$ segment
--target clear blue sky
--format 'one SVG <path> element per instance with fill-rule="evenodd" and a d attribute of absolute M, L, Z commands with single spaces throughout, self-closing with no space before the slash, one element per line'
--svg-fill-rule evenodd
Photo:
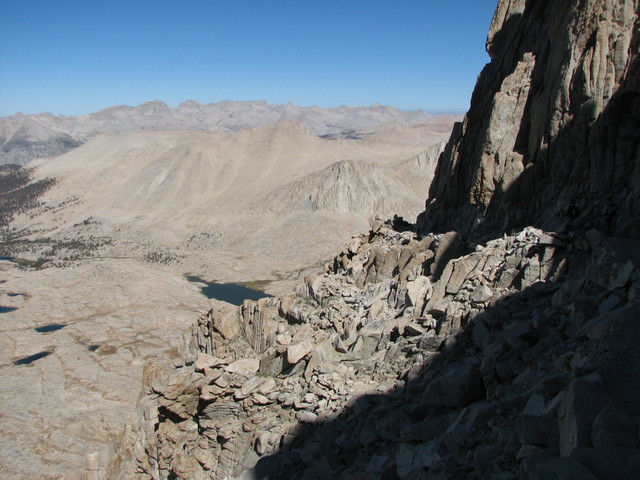
<path fill-rule="evenodd" d="M 0 0 L 0 114 L 52 112 L 67 115 L 85 114 L 113 105 L 135 105 L 152 100 L 161 100 L 172 106 L 190 98 L 205 103 L 223 100 L 260 100 L 326 107 L 380 103 L 407 109 L 425 109 L 431 111 L 466 111 L 477 75 L 488 59 L 484 49 L 485 38 L 497 0 L 325 0 L 321 1 L 301 0 L 143 0 Z"/>

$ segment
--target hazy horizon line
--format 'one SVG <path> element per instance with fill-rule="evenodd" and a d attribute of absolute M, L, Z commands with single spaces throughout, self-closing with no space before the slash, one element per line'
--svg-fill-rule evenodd
<path fill-rule="evenodd" d="M 325 110 L 337 109 L 345 107 L 351 108 L 390 107 L 405 112 L 414 112 L 423 111 L 429 114 L 438 115 L 442 115 L 451 114 L 456 115 L 465 114 L 467 110 L 453 109 L 443 110 L 443 109 L 413 108 L 403 108 L 390 104 L 375 102 L 368 105 L 341 104 L 336 106 L 323 106 L 316 104 L 299 104 L 289 101 L 283 103 L 279 102 L 273 102 L 263 99 L 239 100 L 233 100 L 227 99 L 207 102 L 203 102 L 190 98 L 177 103 L 156 99 L 144 101 L 135 105 L 127 103 L 118 103 L 110 105 L 91 111 L 83 113 L 58 113 L 50 111 L 26 112 L 20 110 L 10 114 L 0 114 L 0 118 L 7 118 L 19 115 L 42 115 L 47 114 L 64 117 L 79 117 L 94 114 L 111 108 L 122 107 L 127 107 L 136 108 L 146 104 L 155 103 L 161 103 L 172 109 L 177 109 L 181 105 L 188 102 L 195 102 L 204 106 L 227 102 L 234 103 L 263 103 L 274 106 L 286 106 L 288 105 L 305 108 L 319 108 Z"/>

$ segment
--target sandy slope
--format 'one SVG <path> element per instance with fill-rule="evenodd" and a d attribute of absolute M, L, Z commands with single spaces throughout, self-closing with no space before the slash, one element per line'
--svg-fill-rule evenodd
<path fill-rule="evenodd" d="M 373 131 L 360 140 L 327 140 L 314 136 L 299 122 L 283 122 L 230 134 L 205 132 L 131 133 L 100 136 L 71 152 L 53 159 L 32 162 L 41 177 L 56 177 L 60 182 L 46 195 L 45 202 L 55 213 L 48 210 L 33 218 L 22 218 L 16 223 L 42 233 L 70 238 L 82 231 L 114 239 L 114 246 L 104 254 L 139 257 L 151 251 L 170 251 L 179 256 L 183 271 L 192 271 L 210 277 L 235 279 L 236 266 L 231 270 L 222 266 L 229 255 L 250 258 L 254 267 L 240 275 L 241 279 L 273 278 L 275 272 L 290 271 L 326 258 L 354 232 L 366 227 L 366 219 L 373 214 L 391 215 L 397 213 L 411 217 L 421 209 L 430 169 L 415 160 L 413 169 L 398 169 L 399 163 L 413 158 L 443 136 L 429 125 L 389 125 Z M 285 244 L 294 237 L 298 252 L 292 252 Z M 88 229 L 77 225 L 88 219 L 94 222 Z M 381 201 L 380 197 L 393 198 L 393 202 Z"/>

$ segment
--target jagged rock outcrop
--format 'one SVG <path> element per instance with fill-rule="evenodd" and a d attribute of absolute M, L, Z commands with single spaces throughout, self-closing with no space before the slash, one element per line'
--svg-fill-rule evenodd
<path fill-rule="evenodd" d="M 487 236 L 499 229 L 536 225 L 544 229 L 595 228 L 618 235 L 639 234 L 638 192 L 640 125 L 640 87 L 638 13 L 638 1 L 601 0 L 577 2 L 573 0 L 547 1 L 512 0 L 500 2 L 494 16 L 487 41 L 487 49 L 493 60 L 481 72 L 466 119 L 456 127 L 430 189 L 430 204 L 419 223 L 422 232 L 454 230 Z"/>
<path fill-rule="evenodd" d="M 373 478 L 380 479 L 633 479 L 640 467 L 640 329 L 640 232 L 637 226 L 638 116 L 638 4 L 634 1 L 544 1 L 504 0 L 499 2 L 487 43 L 492 60 L 479 79 L 470 112 L 454 133 L 440 161 L 426 212 L 419 217 L 416 228 L 403 221 L 372 220 L 370 234 L 354 237 L 321 275 L 308 277 L 291 295 L 246 302 L 237 310 L 218 304 L 194 326 L 183 364 L 167 377 L 152 380 L 140 403 L 141 421 L 128 436 L 131 463 L 121 463 L 114 473 L 133 463 L 138 478 L 249 479 Z"/>
<path fill-rule="evenodd" d="M 639 240 L 608 238 L 595 230 L 579 235 L 550 234 L 532 227 L 481 246 L 448 262 L 438 278 L 428 272 L 454 242 L 452 235 L 417 236 L 411 231 L 398 232 L 378 220 L 370 234 L 354 238 L 323 275 L 309 278 L 292 295 L 246 302 L 238 309 L 219 303 L 195 325 L 185 364 L 168 377 L 154 380 L 141 404 L 145 420 L 136 438 L 137 474 L 142 478 L 355 478 L 546 478 L 546 470 L 592 472 L 595 478 L 625 478 L 640 459 L 638 430 L 632 418 L 638 415 L 637 344 L 622 340 L 634 327 L 640 281 Z M 609 470 L 609 454 L 619 459 L 614 477 L 595 473 Z M 616 368 L 630 354 L 624 372 Z"/>
<path fill-rule="evenodd" d="M 278 188 L 259 199 L 251 208 L 257 211 L 276 211 L 287 214 L 293 212 L 368 212 L 370 216 L 382 212 L 403 212 L 407 213 L 414 209 L 415 192 L 419 192 L 423 189 L 425 181 L 432 179 L 438 157 L 444 146 L 444 142 L 432 146 L 412 158 L 384 165 L 350 159 L 337 162 L 321 170 L 314 171 L 293 182 Z"/>

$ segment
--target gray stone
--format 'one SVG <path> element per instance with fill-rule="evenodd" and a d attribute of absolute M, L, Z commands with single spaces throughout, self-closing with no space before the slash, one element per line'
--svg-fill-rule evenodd
<path fill-rule="evenodd" d="M 508 268 L 501 271 L 499 276 L 495 284 L 496 287 L 502 289 L 506 289 L 512 286 L 513 283 L 519 273 L 518 269 L 512 268 Z"/>
<path fill-rule="evenodd" d="M 296 417 L 300 423 L 314 423 L 318 417 L 316 414 L 306 410 L 303 410 L 296 412 Z"/>
<path fill-rule="evenodd" d="M 640 280 L 636 280 L 631 283 L 631 284 L 628 290 L 627 298 L 629 302 L 636 302 L 639 298 L 640 300 Z"/>
<path fill-rule="evenodd" d="M 449 425 L 451 421 L 450 416 L 447 415 L 434 418 L 429 418 L 417 423 L 408 423 L 403 427 L 399 438 L 404 441 L 419 442 L 425 442 L 433 439 L 444 431 Z"/>
<path fill-rule="evenodd" d="M 255 393 L 253 394 L 252 394 L 251 398 L 254 403 L 258 405 L 267 405 L 272 403 L 276 400 L 273 400 L 266 396 L 259 393 Z"/>
<path fill-rule="evenodd" d="M 458 366 L 447 369 L 445 373 L 433 380 L 426 386 L 421 400 L 421 404 L 426 407 L 439 407 L 456 408 L 463 407 L 478 399 L 482 398 L 484 391 L 482 377 L 478 368 L 469 362 L 465 362 Z"/>
<path fill-rule="evenodd" d="M 560 392 L 567 387 L 570 379 L 569 373 L 559 373 L 545 377 L 542 381 L 542 385 L 546 392 L 550 395 L 556 395 Z"/>
<path fill-rule="evenodd" d="M 224 388 L 222 388 L 216 385 L 206 385 L 208 386 L 203 386 L 201 390 L 200 399 L 205 402 L 210 402 L 214 400 L 221 394 L 224 392 Z"/>
<path fill-rule="evenodd" d="M 396 452 L 396 465 L 397 473 L 400 478 L 407 478 L 410 473 L 417 469 L 429 469 L 442 459 L 438 453 L 438 442 L 432 441 L 423 444 L 413 445 L 406 443 L 401 443 Z"/>
<path fill-rule="evenodd" d="M 405 413 L 400 410 L 395 410 L 387 415 L 375 420 L 375 425 L 377 434 L 381 439 L 396 442 L 402 437 L 402 430 L 407 423 L 410 423 L 409 417 Z"/>
<path fill-rule="evenodd" d="M 638 477 L 638 472 L 640 472 L 640 450 L 636 449 L 607 446 L 601 446 L 593 448 L 578 448 L 572 452 L 572 457 L 580 462 L 584 465 L 596 476 L 601 480 L 629 480 Z"/>
<path fill-rule="evenodd" d="M 636 448 L 638 443 L 637 425 L 634 419 L 626 411 L 618 409 L 609 405 L 596 416 L 593 422 L 591 430 L 591 439 L 594 447 L 605 446 Z"/>
<path fill-rule="evenodd" d="M 434 260 L 430 268 L 431 274 L 438 275 L 442 270 L 446 264 L 447 261 L 455 256 L 460 246 L 459 234 L 456 232 L 448 232 L 440 236 L 437 247 Z"/>
<path fill-rule="evenodd" d="M 550 448 L 557 448 L 559 444 L 559 430 L 557 418 L 529 415 L 522 415 L 518 418 L 517 427 L 520 441 L 525 444 L 537 445 Z"/>
<path fill-rule="evenodd" d="M 546 410 L 546 405 L 544 399 L 541 395 L 537 394 L 533 394 L 528 400 L 522 412 L 522 415 L 542 416 Z"/>
<path fill-rule="evenodd" d="M 591 249 L 595 249 L 603 242 L 604 236 L 601 232 L 595 229 L 591 229 L 585 233 L 585 237 L 590 245 Z"/>
<path fill-rule="evenodd" d="M 608 288 L 611 291 L 620 288 L 624 287 L 629 281 L 632 273 L 635 268 L 635 266 L 629 259 L 619 270 L 615 278 L 609 283 Z"/>
<path fill-rule="evenodd" d="M 541 462 L 535 467 L 535 475 L 533 480 L 600 480 L 590 472 L 590 470 L 576 460 L 568 458 L 551 458 Z"/>
<path fill-rule="evenodd" d="M 506 358 L 506 359 L 496 362 L 495 371 L 497 376 L 501 382 L 506 382 L 514 378 L 515 375 L 511 367 L 510 359 Z"/>
<path fill-rule="evenodd" d="M 234 418 L 241 412 L 241 406 L 236 402 L 232 400 L 230 401 L 221 401 L 209 404 L 204 409 L 201 414 L 201 416 L 209 420 L 213 420 L 220 421 L 225 419 Z"/>
<path fill-rule="evenodd" d="M 479 254 L 472 254 L 450 262 L 453 264 L 453 271 L 445 286 L 446 293 L 455 295 L 459 290 L 469 275 L 477 266 L 480 260 L 479 258 Z"/>
<path fill-rule="evenodd" d="M 442 315 L 446 312 L 448 307 L 451 302 L 451 297 L 446 298 L 442 298 L 431 304 L 431 301 L 428 305 L 427 313 L 428 313 L 437 317 Z"/>
<path fill-rule="evenodd" d="M 485 303 L 493 297 L 493 291 L 488 286 L 484 285 L 480 285 L 471 295 L 471 300 L 476 303 Z"/>
<path fill-rule="evenodd" d="M 542 452 L 551 452 L 551 450 L 543 450 L 542 447 L 526 444 L 520 446 L 515 457 L 518 460 L 524 459 L 528 459 L 530 462 L 523 462 L 522 466 L 526 467 L 526 470 L 531 470 L 530 466 L 531 461 L 535 458 L 536 455 Z M 555 455 L 550 453 L 543 458 L 544 459 L 539 459 L 536 464 L 543 460 L 545 460 Z M 532 476 L 531 474 L 526 476 Z"/>
<path fill-rule="evenodd" d="M 259 459 L 259 455 L 257 454 L 255 450 L 249 450 L 244 454 L 240 460 L 239 465 L 240 468 L 234 469 L 234 477 L 244 470 L 251 469 L 256 466 Z"/>
<path fill-rule="evenodd" d="M 245 382 L 242 386 L 240 391 L 244 397 L 248 396 L 254 393 L 266 394 L 270 393 L 274 390 L 276 386 L 276 381 L 272 378 L 256 377 L 252 377 Z"/>
<path fill-rule="evenodd" d="M 558 411 L 560 432 L 559 445 L 561 456 L 568 457 L 576 447 L 591 447 L 591 426 L 596 416 L 609 402 L 596 388 L 593 382 L 582 379 L 573 381 L 565 390 Z"/>
<path fill-rule="evenodd" d="M 516 459 L 521 460 L 520 466 L 519 468 L 520 478 L 525 479 L 534 479 L 536 476 L 536 469 L 537 465 L 547 460 L 558 457 L 559 453 L 558 449 L 543 449 L 540 447 L 529 445 L 522 445 L 518 452 L 517 451 Z"/>
<path fill-rule="evenodd" d="M 562 246 L 566 246 L 568 244 L 554 236 L 544 233 L 539 233 L 538 236 L 539 238 L 538 243 L 544 245 Z"/>
<path fill-rule="evenodd" d="M 225 367 L 224 366 L 225 371 L 232 373 L 240 373 L 253 374 L 258 372 L 260 364 L 260 358 L 244 358 L 246 359 L 241 359 L 234 362 Z"/>
<path fill-rule="evenodd" d="M 256 432 L 254 443 L 254 448 L 257 454 L 261 456 L 268 452 L 272 446 L 275 440 L 274 435 L 271 433 L 263 431 Z"/>
<path fill-rule="evenodd" d="M 318 345 L 314 350 L 309 360 L 305 369 L 304 376 L 308 382 L 311 378 L 315 369 L 321 365 L 326 361 L 326 354 L 325 350 L 322 345 Z"/>
<path fill-rule="evenodd" d="M 404 330 L 404 335 L 411 336 L 417 336 L 421 335 L 425 333 L 424 329 L 418 324 L 414 322 L 412 322 L 405 325 Z"/>
<path fill-rule="evenodd" d="M 512 323 L 507 327 L 496 333 L 495 337 L 496 341 L 510 343 L 508 344 L 514 345 L 518 339 L 527 334 L 531 332 L 532 328 L 529 322 L 522 321 L 518 321 Z"/>
<path fill-rule="evenodd" d="M 418 276 L 414 281 L 407 282 L 406 289 L 407 287 L 406 294 L 407 297 L 406 306 L 414 306 L 419 309 L 421 309 L 425 301 L 425 297 L 429 297 L 432 290 L 432 285 L 427 276 Z"/>
<path fill-rule="evenodd" d="M 490 465 L 495 462 L 498 457 L 503 453 L 504 449 L 502 446 L 496 445 L 485 445 L 476 449 L 473 454 L 472 464 L 476 470 L 483 471 Z"/>
<path fill-rule="evenodd" d="M 385 332 L 387 326 L 385 321 L 377 321 L 364 326 L 358 333 L 357 341 L 352 350 L 353 355 L 358 358 L 366 358 L 376 351 Z"/>
<path fill-rule="evenodd" d="M 610 294 L 600 305 L 597 312 L 603 315 L 623 305 L 626 300 L 615 294 Z"/>
<path fill-rule="evenodd" d="M 443 338 L 438 336 L 434 331 L 429 331 L 422 336 L 418 343 L 418 349 L 426 350 L 434 352 L 438 350 L 443 342 Z"/>
<path fill-rule="evenodd" d="M 214 356 L 203 353 L 199 353 L 197 358 L 194 364 L 195 371 L 203 371 L 207 368 L 211 368 L 224 363 L 224 361 Z"/>
<path fill-rule="evenodd" d="M 581 327 L 576 333 L 574 337 L 578 338 L 584 336 L 586 336 L 591 339 L 603 337 L 609 330 L 615 317 L 610 314 L 605 314 L 597 317 Z"/>
<path fill-rule="evenodd" d="M 185 388 L 191 381 L 193 375 L 193 371 L 190 367 L 177 368 L 170 374 L 168 378 L 160 378 L 154 382 L 152 387 L 154 391 L 164 396 L 165 398 L 173 400 L 177 399 L 179 395 L 183 392 Z"/>
<path fill-rule="evenodd" d="M 270 376 L 274 376 L 279 374 L 282 372 L 284 364 L 284 355 L 279 355 L 277 351 L 274 347 L 269 347 L 262 355 L 260 359 L 260 364 L 258 372 L 261 374 L 265 374 Z"/>
<path fill-rule="evenodd" d="M 309 339 L 307 339 L 302 341 L 288 346 L 286 352 L 286 357 L 288 362 L 293 365 L 297 363 L 312 351 L 313 345 L 312 341 Z"/>
<path fill-rule="evenodd" d="M 473 341 L 476 347 L 480 349 L 484 349 L 491 341 L 491 336 L 487 328 L 482 321 L 477 321 L 473 326 L 472 335 Z"/>
<path fill-rule="evenodd" d="M 228 340 L 235 338 L 239 331 L 238 324 L 238 320 L 239 316 L 237 310 L 233 305 L 217 300 L 212 300 L 212 308 L 210 312 L 211 324 L 214 329 L 224 338 Z"/>
<path fill-rule="evenodd" d="M 178 452 L 173 458 L 171 462 L 171 469 L 174 478 L 187 480 L 201 478 L 202 469 L 197 461 L 185 453 Z"/>
<path fill-rule="evenodd" d="M 541 266 L 538 257 L 533 257 L 527 261 L 522 270 L 519 278 L 520 282 L 519 288 L 522 289 L 529 287 L 540 280 Z"/>
<path fill-rule="evenodd" d="M 502 472 L 493 474 L 490 475 L 487 480 L 517 480 L 518 477 L 514 473 L 506 471 Z"/>
<path fill-rule="evenodd" d="M 604 247 L 607 252 L 611 254 L 615 263 L 622 265 L 629 261 L 631 261 L 635 266 L 640 266 L 640 243 L 637 238 L 628 237 L 624 238 L 620 237 L 609 237 L 604 240 Z"/>
<path fill-rule="evenodd" d="M 337 335 L 333 338 L 332 343 L 332 345 L 335 350 L 336 351 L 340 353 L 347 353 L 347 346 L 344 342 L 340 337 L 341 336 Z"/>

